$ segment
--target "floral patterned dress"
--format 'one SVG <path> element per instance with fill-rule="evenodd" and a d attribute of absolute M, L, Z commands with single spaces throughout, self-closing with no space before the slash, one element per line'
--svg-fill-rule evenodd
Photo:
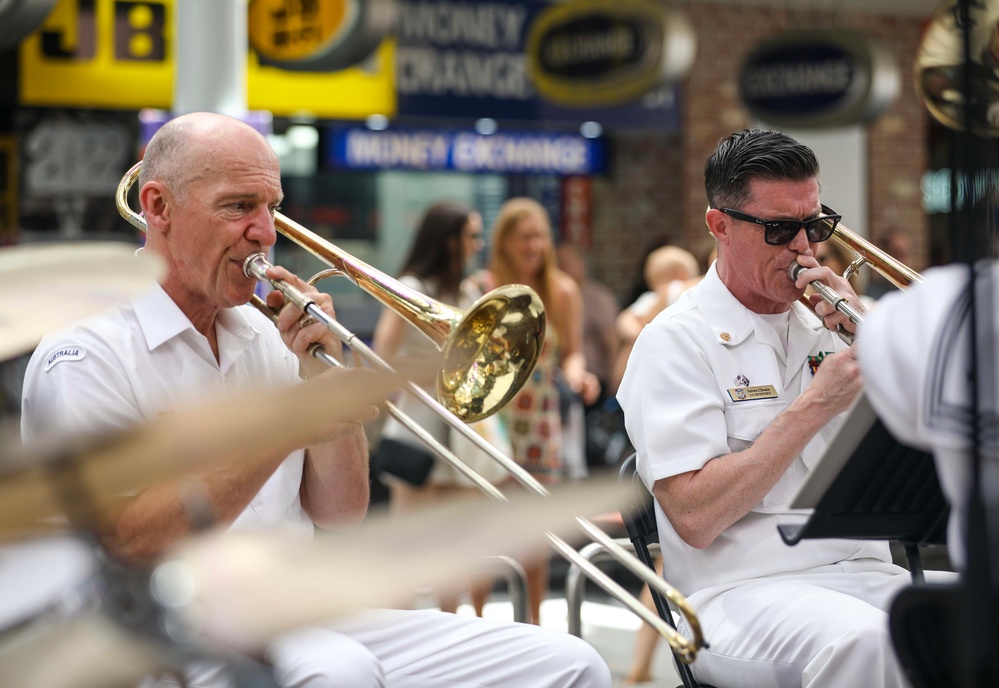
<path fill-rule="evenodd" d="M 561 449 L 561 419 L 559 407 L 559 392 L 555 379 L 558 345 L 553 331 L 549 329 L 537 364 L 531 376 L 519 392 L 502 410 L 509 434 L 515 460 L 541 482 L 553 483 L 562 480 L 564 470 Z"/>

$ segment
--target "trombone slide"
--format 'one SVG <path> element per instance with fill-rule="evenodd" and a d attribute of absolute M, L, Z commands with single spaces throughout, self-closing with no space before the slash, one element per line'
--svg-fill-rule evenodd
<path fill-rule="evenodd" d="M 385 407 L 388 413 L 422 441 L 436 455 L 453 467 L 489 496 L 498 501 L 507 501 L 506 496 L 494 486 L 469 467 L 433 436 L 390 401 L 385 401 Z M 315 343 L 309 349 L 309 354 L 329 366 L 343 368 L 344 364 L 330 354 L 319 344 Z M 277 312 L 266 304 L 262 299 L 254 294 L 250 303 L 274 322 L 277 318 Z"/>
<path fill-rule="evenodd" d="M 266 272 L 272 265 L 260 253 L 249 256 L 244 262 L 244 272 L 249 276 L 270 284 L 286 296 L 294 305 L 315 318 L 342 341 L 383 372 L 394 373 L 394 369 L 381 357 L 340 323 L 326 314 L 315 302 L 293 286 L 281 280 L 273 280 L 266 276 Z M 450 412 L 424 389 L 412 381 L 406 381 L 404 387 L 467 439 L 484 451 L 526 488 L 541 496 L 548 496 L 548 491 L 529 473 Z M 505 499 L 490 483 L 481 478 L 476 484 L 494 498 Z M 421 428 L 419 433 L 405 421 L 398 419 L 420 438 L 424 435 L 434 439 Z M 309 353 L 327 363 L 334 359 L 325 352 L 317 356 L 311 348 Z M 453 455 L 437 441 L 433 440 L 434 444 Z"/>

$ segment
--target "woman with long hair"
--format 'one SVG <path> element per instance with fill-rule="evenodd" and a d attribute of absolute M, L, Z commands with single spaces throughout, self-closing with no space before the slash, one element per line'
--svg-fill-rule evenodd
<path fill-rule="evenodd" d="M 548 322 L 545 341 L 538 364 L 529 380 L 515 397 L 501 412 L 506 421 L 515 460 L 541 482 L 553 483 L 561 480 L 565 472 L 561 438 L 560 395 L 557 379 L 559 375 L 572 393 L 579 394 L 587 404 L 599 395 L 599 383 L 595 376 L 587 372 L 582 348 L 583 306 L 579 290 L 572 278 L 557 268 L 552 232 L 548 215 L 540 204 L 530 198 L 515 198 L 507 201 L 501 208 L 493 226 L 491 257 L 484 287 L 489 289 L 508 284 L 525 284 L 537 292 L 545 306 Z M 540 606 L 549 585 L 547 560 L 526 563 L 532 622 L 539 623 Z"/>
<path fill-rule="evenodd" d="M 480 215 L 467 205 L 453 201 L 439 201 L 430 206 L 422 216 L 408 254 L 402 265 L 399 282 L 437 300 L 466 310 L 480 294 L 476 286 L 464 279 L 466 267 L 482 246 L 482 221 Z M 466 478 L 440 459 L 435 459 L 425 482 L 419 486 L 383 472 L 381 477 L 390 489 L 390 509 L 396 513 L 406 513 L 440 500 L 479 492 Z M 381 357 L 435 362 L 440 356 L 433 342 L 394 311 L 386 308 L 382 312 L 373 336 L 373 348 Z M 450 441 L 449 424 L 410 395 L 401 395 L 396 402 L 399 408 L 447 447 Z M 389 418 L 383 427 L 382 436 L 429 452 L 413 434 L 393 418 Z M 456 611 L 457 598 L 440 599 L 440 607 L 446 611 Z M 484 594 L 473 593 L 473 603 L 480 616 Z M 487 463 L 472 467 L 487 475 L 492 461 L 487 459 Z M 473 463 L 465 456 L 466 463 Z"/>

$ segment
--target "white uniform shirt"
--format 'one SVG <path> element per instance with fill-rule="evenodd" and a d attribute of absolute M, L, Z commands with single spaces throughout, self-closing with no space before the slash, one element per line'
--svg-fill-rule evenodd
<path fill-rule="evenodd" d="M 788 352 L 772 326 L 746 308 L 727 290 L 712 265 L 704 279 L 646 326 L 637 340 L 618 393 L 630 438 L 636 450 L 638 473 L 650 491 L 657 480 L 702 468 L 709 460 L 748 448 L 771 421 L 791 403 L 809 383 L 813 375 L 809 359 L 842 349 L 845 345 L 800 304 L 794 302 L 788 323 Z M 809 569 L 849 559 L 871 557 L 890 562 L 888 544 L 855 540 L 804 540 L 791 548 L 782 542 L 776 527 L 781 524 L 801 524 L 809 513 L 787 506 L 811 468 L 822 454 L 838 423 L 834 421 L 817 434 L 768 494 L 749 513 L 718 536 L 708 548 L 696 549 L 681 541 L 656 502 L 656 512 L 669 580 L 685 595 L 708 588 L 726 589 L 742 580 Z M 742 389 L 772 385 L 777 398 L 736 400 Z"/>
<path fill-rule="evenodd" d="M 966 503 L 971 481 L 969 449 L 972 445 L 970 366 L 970 294 L 967 287 L 969 270 L 964 264 L 932 269 L 924 273 L 925 283 L 884 295 L 858 332 L 858 358 L 871 404 L 888 429 L 903 443 L 933 453 L 942 491 L 953 507 L 948 527 L 948 550 L 956 566 L 964 566 Z M 985 420 L 984 435 L 992 456 L 996 456 L 996 366 L 999 362 L 994 342 L 999 341 L 999 266 L 993 266 L 992 280 L 979 279 L 982 286 L 976 295 L 979 314 L 986 314 L 977 325 L 991 335 L 978 338 L 983 365 L 978 369 L 980 413 Z"/>
<path fill-rule="evenodd" d="M 220 359 L 217 363 L 210 345 L 162 288 L 157 285 L 150 293 L 93 320 L 45 338 L 33 354 L 26 371 L 22 401 L 22 435 L 26 443 L 42 437 L 118 430 L 153 421 L 162 413 L 185 411 L 193 402 L 216 393 L 248 389 L 260 394 L 269 388 L 289 386 L 298 383 L 298 360 L 284 345 L 274 325 L 249 305 L 220 311 L 216 326 Z M 230 527 L 235 530 L 282 529 L 307 538 L 313 533 L 312 521 L 301 506 L 299 495 L 305 450 L 298 450 L 289 455 Z"/>

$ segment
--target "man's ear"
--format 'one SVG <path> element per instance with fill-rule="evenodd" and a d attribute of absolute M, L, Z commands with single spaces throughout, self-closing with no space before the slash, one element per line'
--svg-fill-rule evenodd
<path fill-rule="evenodd" d="M 167 188 L 159 181 L 149 181 L 139 191 L 139 198 L 147 228 L 147 232 L 159 232 L 164 233 L 169 232 L 172 206 L 172 199 Z"/>
<path fill-rule="evenodd" d="M 705 223 L 709 231 L 720 244 L 725 244 L 729 243 L 731 236 L 732 224 L 728 215 L 716 209 L 708 208 L 705 214 Z"/>

